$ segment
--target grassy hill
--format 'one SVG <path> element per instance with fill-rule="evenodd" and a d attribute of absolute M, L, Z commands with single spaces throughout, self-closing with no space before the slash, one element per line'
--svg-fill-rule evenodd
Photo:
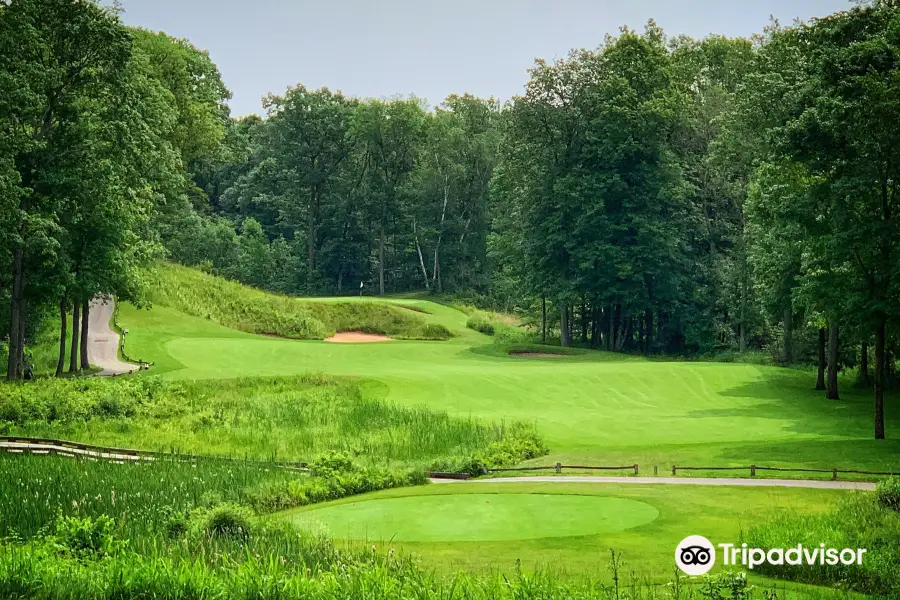
<path fill-rule="evenodd" d="M 441 325 L 428 322 L 414 311 L 382 302 L 362 302 L 336 299 L 332 302 L 310 301 L 264 292 L 187 267 L 171 264 L 160 264 L 152 296 L 153 304 L 173 309 L 184 314 L 202 318 L 243 332 L 296 339 L 323 339 L 337 332 L 356 331 L 381 334 L 400 339 L 442 340 L 451 337 L 450 331 Z"/>

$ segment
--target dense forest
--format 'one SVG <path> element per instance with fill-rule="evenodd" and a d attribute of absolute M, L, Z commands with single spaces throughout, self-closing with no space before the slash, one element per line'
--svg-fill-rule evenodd
<path fill-rule="evenodd" d="M 883 391 L 891 380 L 900 333 L 900 194 L 900 8 L 891 0 L 873 1 L 809 23 L 773 24 L 751 39 L 669 37 L 651 20 L 641 32 L 624 28 L 592 50 L 574 50 L 562 61 L 535 61 L 521 95 L 505 103 L 459 93 L 433 107 L 418 98 L 362 99 L 299 84 L 264 100 L 265 117 L 231 118 L 228 89 L 210 56 L 186 40 L 123 25 L 116 11 L 87 0 L 0 0 L 0 271 L 0 300 L 9 380 L 24 377 L 27 347 L 39 325 L 54 317 L 60 330 L 58 375 L 84 367 L 89 301 L 99 294 L 146 304 L 155 260 L 170 259 L 268 290 L 297 295 L 419 293 L 450 294 L 530 316 L 544 339 L 617 351 L 698 355 L 766 349 L 784 363 L 819 363 L 818 387 L 837 400 L 838 369 L 857 366 L 862 383 L 875 389 L 875 438 L 884 438 Z"/>

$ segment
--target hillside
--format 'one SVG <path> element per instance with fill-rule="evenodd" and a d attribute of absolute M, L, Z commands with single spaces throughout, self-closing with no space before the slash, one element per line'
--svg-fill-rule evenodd
<path fill-rule="evenodd" d="M 324 339 L 337 332 L 355 331 L 385 335 L 396 339 L 442 340 L 453 336 L 445 326 L 427 322 L 418 312 L 382 302 L 360 302 L 353 299 L 328 301 L 303 300 L 262 291 L 187 267 L 171 264 L 160 264 L 158 268 L 158 281 L 153 290 L 152 303 L 192 316 L 204 318 L 226 327 L 249 333 L 296 339 Z"/>

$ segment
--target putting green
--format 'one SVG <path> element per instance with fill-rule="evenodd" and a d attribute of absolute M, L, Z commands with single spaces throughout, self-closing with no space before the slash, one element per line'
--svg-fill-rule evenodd
<path fill-rule="evenodd" d="M 654 506 L 640 501 L 614 497 L 553 494 L 499 494 L 428 495 L 371 500 L 330 506 L 297 514 L 294 518 L 300 525 L 309 528 L 325 527 L 333 538 L 354 540 L 418 542 L 504 541 L 591 535 L 622 531 L 652 522 L 660 514 Z"/>

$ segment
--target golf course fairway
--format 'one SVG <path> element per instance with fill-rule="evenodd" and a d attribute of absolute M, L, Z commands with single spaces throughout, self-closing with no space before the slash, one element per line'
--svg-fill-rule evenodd
<path fill-rule="evenodd" d="M 641 465 L 643 475 L 656 464 L 664 471 L 674 464 L 688 466 L 758 465 L 830 469 L 834 468 L 885 471 L 895 467 L 900 457 L 900 440 L 875 441 L 871 439 L 871 400 L 869 391 L 843 384 L 841 402 L 825 401 L 821 393 L 813 390 L 814 372 L 746 364 L 661 361 L 601 351 L 583 351 L 575 356 L 525 359 L 509 355 L 509 347 L 466 327 L 467 315 L 451 307 L 420 299 L 377 299 L 367 298 L 314 299 L 321 302 L 389 302 L 417 310 L 422 319 L 445 326 L 455 335 L 451 340 L 336 344 L 313 340 L 287 340 L 245 333 L 162 306 L 143 311 L 124 303 L 119 314 L 122 326 L 129 328 L 128 354 L 155 363 L 150 372 L 174 379 L 213 379 L 264 376 L 283 376 L 314 372 L 360 379 L 365 392 L 404 406 L 421 406 L 455 415 L 496 422 L 515 420 L 535 423 L 551 452 L 540 464 Z M 887 418 L 891 427 L 899 425 L 896 410 L 888 405 Z"/>

